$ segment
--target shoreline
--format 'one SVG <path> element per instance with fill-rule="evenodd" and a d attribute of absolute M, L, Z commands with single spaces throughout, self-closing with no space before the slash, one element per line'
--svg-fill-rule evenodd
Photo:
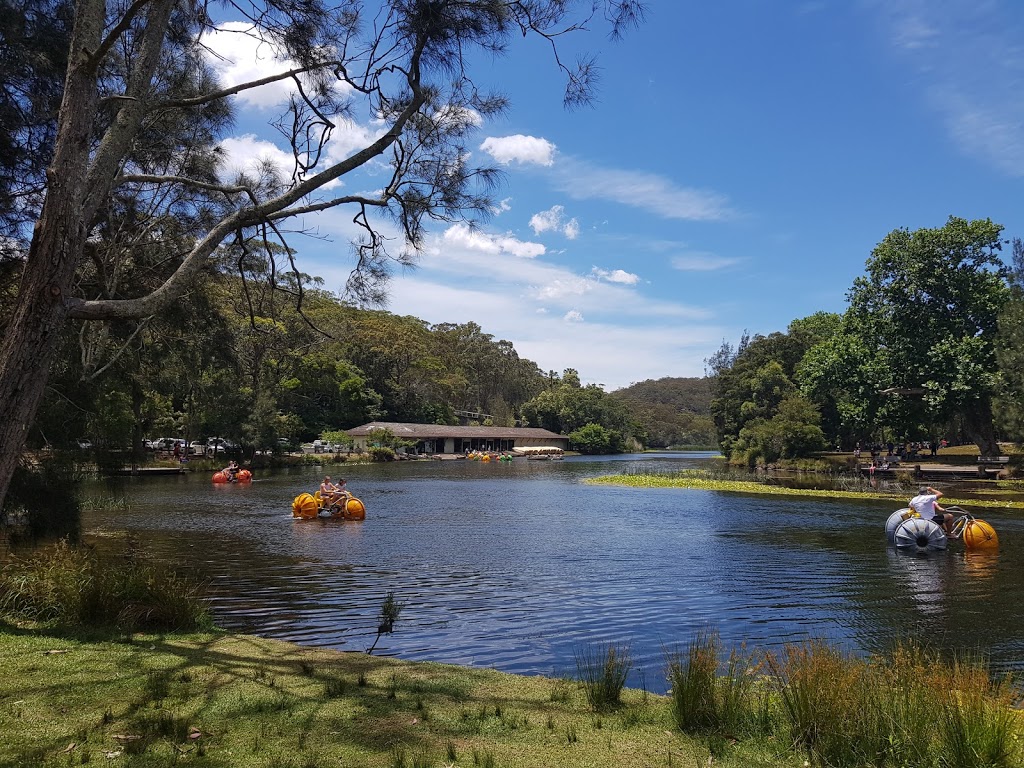
<path fill-rule="evenodd" d="M 907 499 L 905 494 L 884 493 L 876 492 L 786 488 L 757 482 L 708 479 L 693 477 L 667 477 L 655 475 L 608 475 L 586 479 L 584 483 L 594 485 L 613 485 L 637 488 L 677 488 L 760 495 L 795 496 L 852 500 L 891 500 L 905 505 Z M 1024 509 L 1024 501 L 966 499 L 944 496 L 941 503 L 969 507 Z"/>

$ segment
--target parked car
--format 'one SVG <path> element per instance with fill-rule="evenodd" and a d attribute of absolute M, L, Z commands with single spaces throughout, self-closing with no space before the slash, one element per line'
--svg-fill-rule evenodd
<path fill-rule="evenodd" d="M 206 449 L 206 456 L 214 457 L 219 454 L 223 454 L 236 452 L 239 448 L 239 445 L 230 440 L 223 438 L 211 438 L 207 440 Z"/>
<path fill-rule="evenodd" d="M 207 443 L 200 441 L 192 441 L 188 447 L 188 452 L 190 455 L 201 456 L 205 455 L 207 447 Z"/>

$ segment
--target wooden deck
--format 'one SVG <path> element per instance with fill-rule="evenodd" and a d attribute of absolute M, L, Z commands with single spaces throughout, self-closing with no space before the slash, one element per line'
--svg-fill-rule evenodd
<path fill-rule="evenodd" d="M 893 477 L 899 474 L 912 474 L 915 478 L 925 480 L 931 479 L 946 480 L 996 479 L 1002 467 L 998 466 L 967 464 L 959 465 L 936 463 L 919 463 L 907 462 L 898 464 L 887 469 L 876 467 L 873 474 L 876 477 Z M 859 471 L 865 475 L 871 476 L 870 465 L 863 462 L 859 467 Z"/>

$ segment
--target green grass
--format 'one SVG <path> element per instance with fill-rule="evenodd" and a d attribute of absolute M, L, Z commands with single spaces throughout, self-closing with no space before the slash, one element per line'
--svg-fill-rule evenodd
<path fill-rule="evenodd" d="M 615 485 L 639 488 L 681 488 L 736 493 L 813 498 L 890 500 L 905 504 L 908 498 L 905 493 L 871 491 L 792 488 L 746 480 L 717 479 L 697 470 L 659 474 L 629 474 L 611 475 L 587 479 L 585 483 L 599 485 Z M 1000 499 L 963 499 L 943 497 L 943 505 L 973 506 L 1024 509 L 1024 501 Z"/>
<path fill-rule="evenodd" d="M 285 766 L 435 767 L 580 768 L 584 766 L 768 768 L 815 765 L 939 768 L 1011 768 L 1022 764 L 1020 713 L 1013 710 L 1009 683 L 990 680 L 983 662 L 960 660 L 949 663 L 911 648 L 887 662 L 855 659 L 821 644 L 795 647 L 774 659 L 770 677 L 761 677 L 746 655 L 733 653 L 716 666 L 721 650 L 709 634 L 700 646 L 699 689 L 714 692 L 717 712 L 751 710 L 760 722 L 728 715 L 709 731 L 705 721 L 679 729 L 672 698 L 625 688 L 618 706 L 596 716 L 581 683 L 318 649 L 305 649 L 273 640 L 221 634 L 133 635 L 127 640 L 92 639 L 0 624 L 0 766 L 120 765 L 135 768 L 178 765 L 267 768 Z"/>

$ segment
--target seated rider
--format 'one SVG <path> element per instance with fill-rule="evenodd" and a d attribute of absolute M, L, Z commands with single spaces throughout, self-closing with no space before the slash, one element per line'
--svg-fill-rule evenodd
<path fill-rule="evenodd" d="M 236 461 L 231 460 L 228 466 L 223 469 L 222 471 L 230 482 L 236 482 L 236 476 L 240 469 Z"/>
<path fill-rule="evenodd" d="M 334 486 L 336 495 L 336 503 L 344 506 L 352 495 L 347 490 L 345 478 L 340 478 L 338 483 Z"/>
<path fill-rule="evenodd" d="M 342 489 L 335 485 L 331 480 L 330 476 L 325 476 L 323 481 L 320 486 L 320 493 L 322 506 L 329 507 L 336 505 L 339 500 L 339 493 Z M 344 486 L 344 481 L 341 482 Z"/>
<path fill-rule="evenodd" d="M 942 492 L 928 486 L 919 488 L 919 494 L 910 500 L 909 506 L 923 518 L 930 520 L 943 527 L 947 536 L 952 536 L 953 515 L 949 513 L 937 503 L 937 499 L 943 496 Z"/>

